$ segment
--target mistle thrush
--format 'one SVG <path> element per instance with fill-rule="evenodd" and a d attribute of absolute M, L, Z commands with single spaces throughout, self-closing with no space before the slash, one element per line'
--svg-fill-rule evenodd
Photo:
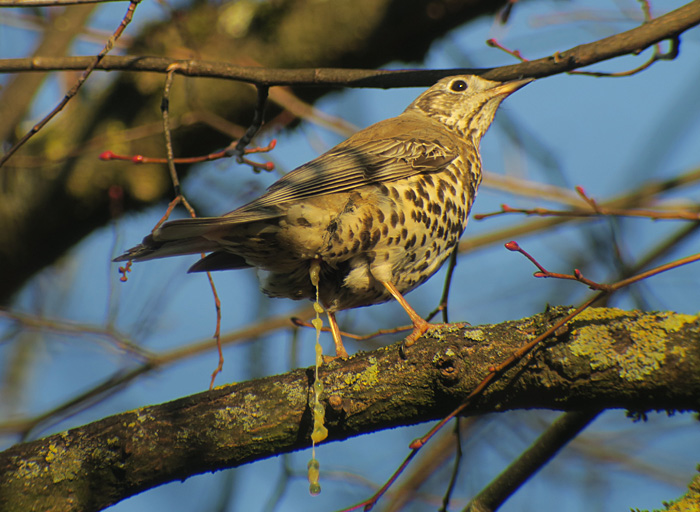
<path fill-rule="evenodd" d="M 394 297 L 408 313 L 415 328 L 405 343 L 411 344 L 431 327 L 402 297 L 424 282 L 440 268 L 461 236 L 481 179 L 480 139 L 488 129 L 502 100 L 532 80 L 528 79 L 500 83 L 469 75 L 446 77 L 418 96 L 398 117 L 384 120 L 360 131 L 322 155 L 285 175 L 267 189 L 262 196 L 221 217 L 184 219 L 166 222 L 115 261 L 141 261 L 184 254 L 211 253 L 190 267 L 190 272 L 222 270 L 256 267 L 266 272 L 261 287 L 268 296 L 314 300 L 317 292 L 309 277 L 310 262 L 317 259 L 321 265 L 319 298 L 328 315 L 338 357 L 347 357 L 335 318 L 336 311 L 382 303 Z"/>

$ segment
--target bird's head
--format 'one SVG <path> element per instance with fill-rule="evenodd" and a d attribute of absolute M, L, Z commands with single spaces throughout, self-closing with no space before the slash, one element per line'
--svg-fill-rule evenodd
<path fill-rule="evenodd" d="M 531 78 L 506 82 L 495 82 L 473 75 L 458 75 L 443 78 L 419 96 L 409 106 L 406 111 L 416 110 L 448 126 L 464 138 L 472 139 L 477 145 L 489 127 L 501 102 L 508 96 L 533 80 Z"/>

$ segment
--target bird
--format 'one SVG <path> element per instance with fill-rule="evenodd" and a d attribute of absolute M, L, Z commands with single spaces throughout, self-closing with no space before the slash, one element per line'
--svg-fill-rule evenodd
<path fill-rule="evenodd" d="M 190 267 L 189 272 L 229 270 L 253 267 L 259 269 L 262 291 L 271 297 L 318 300 L 326 311 L 338 358 L 348 357 L 335 316 L 338 311 L 373 305 L 396 299 L 410 317 L 414 329 L 403 342 L 408 347 L 434 326 L 421 317 L 403 296 L 426 281 L 442 266 L 462 235 L 482 177 L 480 142 L 493 120 L 498 107 L 505 98 L 532 81 L 531 77 L 499 83 L 476 75 L 457 75 L 443 78 L 419 95 L 401 114 L 362 129 L 322 155 L 284 175 L 257 198 L 222 216 L 182 219 L 165 222 L 114 261 L 142 261 L 190 254 L 209 253 Z M 312 283 L 309 272 L 313 265 L 320 269 L 317 289 Z"/>

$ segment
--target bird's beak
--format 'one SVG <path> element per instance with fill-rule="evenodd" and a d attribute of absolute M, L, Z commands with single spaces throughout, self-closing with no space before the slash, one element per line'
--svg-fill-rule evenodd
<path fill-rule="evenodd" d="M 525 78 L 527 79 L 515 80 L 506 82 L 494 87 L 491 91 L 492 91 L 494 95 L 500 95 L 507 96 L 518 90 L 526 85 L 531 82 L 535 80 L 534 78 Z"/>

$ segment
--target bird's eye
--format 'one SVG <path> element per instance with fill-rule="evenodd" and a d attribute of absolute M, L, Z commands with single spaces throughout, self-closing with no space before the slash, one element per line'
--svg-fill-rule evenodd
<path fill-rule="evenodd" d="M 452 91 L 459 92 L 463 91 L 467 89 L 467 83 L 463 80 L 455 80 L 455 81 L 451 83 L 450 88 Z"/>

